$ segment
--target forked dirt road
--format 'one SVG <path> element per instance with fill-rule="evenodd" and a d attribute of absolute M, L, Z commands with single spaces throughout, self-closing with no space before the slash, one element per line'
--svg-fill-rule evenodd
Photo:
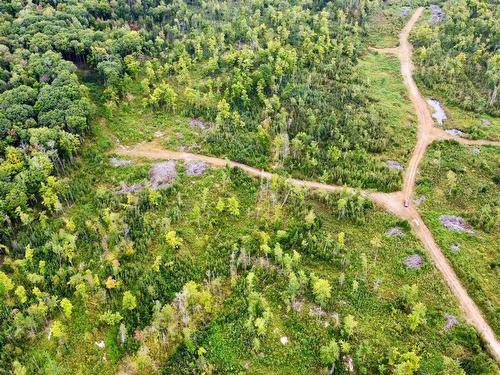
<path fill-rule="evenodd" d="M 452 136 L 441 129 L 435 127 L 430 111 L 413 78 L 412 47 L 408 40 L 409 34 L 414 25 L 423 12 L 423 8 L 418 8 L 404 27 L 399 35 L 399 47 L 379 51 L 393 54 L 400 59 L 402 76 L 418 118 L 417 142 L 405 174 L 402 193 L 403 197 L 410 205 L 406 210 L 400 201 L 384 208 L 398 216 L 408 218 L 413 230 L 424 246 L 438 269 L 442 274 L 449 287 L 456 296 L 467 319 L 477 330 L 487 345 L 497 362 L 500 362 L 500 345 L 493 331 L 482 315 L 478 307 L 470 297 L 434 240 L 430 231 L 423 222 L 413 203 L 413 196 L 418 169 L 428 146 L 436 140 L 452 139 L 467 145 L 494 145 L 499 146 L 500 142 L 480 140 L 476 141 Z"/>
<path fill-rule="evenodd" d="M 500 146 L 500 142 L 485 140 L 473 140 L 450 135 L 443 130 L 435 127 L 428 105 L 422 96 L 413 78 L 413 73 L 414 67 L 411 59 L 412 53 L 412 46 L 408 40 L 409 34 L 416 22 L 423 12 L 423 8 L 418 8 L 399 34 L 399 46 L 394 48 L 379 49 L 371 48 L 371 50 L 394 55 L 399 58 L 401 66 L 401 72 L 405 85 L 408 90 L 410 99 L 415 110 L 418 119 L 417 142 L 411 159 L 409 163 L 404 177 L 403 192 L 404 198 L 411 202 L 413 191 L 415 184 L 418 168 L 428 146 L 433 142 L 439 140 L 454 140 L 460 143 L 468 145 L 489 145 Z"/>
<path fill-rule="evenodd" d="M 460 282 L 454 271 L 434 240 L 431 233 L 422 220 L 413 203 L 413 195 L 418 168 L 428 146 L 434 141 L 439 140 L 452 139 L 464 144 L 485 145 L 493 145 L 500 146 L 500 142 L 486 141 L 481 140 L 477 141 L 451 136 L 442 130 L 435 127 L 428 107 L 412 77 L 413 67 L 411 59 L 412 47 L 408 40 L 408 35 L 416 22 L 423 12 L 423 8 L 418 8 L 414 13 L 399 35 L 399 47 L 380 50 L 375 51 L 394 54 L 401 60 L 401 72 L 411 100 L 416 112 L 418 121 L 417 140 L 415 149 L 406 170 L 402 192 L 384 193 L 356 190 L 351 188 L 295 179 L 288 179 L 291 184 L 308 188 L 329 191 L 335 191 L 348 190 L 352 192 L 356 191 L 373 201 L 380 207 L 396 216 L 408 220 L 413 230 L 422 243 L 436 267 L 440 271 L 449 287 L 458 300 L 467 321 L 476 328 L 493 357 L 500 363 L 500 345 L 493 331 L 482 315 L 479 309 Z M 136 157 L 149 159 L 192 160 L 203 161 L 212 166 L 221 167 L 227 166 L 240 168 L 253 176 L 269 178 L 274 174 L 240 163 L 213 157 L 189 153 L 165 150 L 153 143 L 142 143 L 129 148 L 123 146 L 114 150 L 115 154 L 131 157 Z M 409 203 L 409 207 L 404 207 L 405 200 Z"/>

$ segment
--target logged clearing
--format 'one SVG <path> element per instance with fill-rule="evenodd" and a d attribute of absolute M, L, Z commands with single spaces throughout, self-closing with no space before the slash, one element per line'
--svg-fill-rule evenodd
<path fill-rule="evenodd" d="M 428 107 L 412 77 L 413 67 L 411 58 L 412 47 L 408 40 L 409 34 L 414 25 L 423 12 L 423 8 L 418 8 L 414 13 L 399 35 L 399 46 L 395 48 L 376 50 L 382 53 L 395 54 L 401 61 L 401 71 L 413 105 L 417 114 L 418 122 L 417 142 L 411 159 L 408 165 L 404 178 L 404 186 L 402 192 L 387 194 L 362 191 L 362 194 L 370 198 L 378 205 L 393 214 L 409 221 L 416 235 L 421 241 L 448 285 L 458 300 L 468 320 L 479 332 L 496 360 L 500 362 L 500 345 L 493 331 L 484 318 L 477 306 L 468 294 L 434 240 L 431 233 L 414 207 L 413 198 L 418 169 L 427 148 L 432 142 L 452 139 L 465 144 L 500 146 L 500 142 L 478 140 L 471 140 L 455 137 L 435 127 Z M 182 160 L 199 160 L 218 167 L 228 166 L 241 168 L 252 176 L 270 178 L 271 173 L 239 163 L 207 156 L 159 149 L 153 144 L 141 144 L 132 148 L 122 148 L 115 150 L 117 154 L 130 157 L 136 157 L 153 159 Z M 352 190 L 352 188 L 290 178 L 289 183 L 309 188 L 330 191 Z M 406 208 L 404 202 L 409 202 Z M 413 264 L 414 260 L 408 261 Z"/>

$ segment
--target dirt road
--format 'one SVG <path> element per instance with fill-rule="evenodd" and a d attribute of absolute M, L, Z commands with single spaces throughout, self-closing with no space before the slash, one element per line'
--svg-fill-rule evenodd
<path fill-rule="evenodd" d="M 224 159 L 197 154 L 167 150 L 163 149 L 158 145 L 154 143 L 143 143 L 128 147 L 121 147 L 114 150 L 114 154 L 130 157 L 150 159 L 179 160 L 191 160 L 202 161 L 210 165 L 218 167 L 223 167 L 227 166 L 240 168 L 249 174 L 256 177 L 270 178 L 274 175 L 269 172 L 237 162 Z M 296 179 L 287 180 L 293 185 L 329 191 L 338 191 L 345 190 L 353 192 L 356 191 L 352 188 L 326 184 L 313 181 L 308 181 Z M 360 192 L 368 197 L 371 194 L 367 192 Z"/>
<path fill-rule="evenodd" d="M 401 72 L 405 85 L 408 90 L 410 99 L 416 112 L 418 121 L 417 142 L 405 174 L 402 194 L 404 199 L 409 202 L 410 207 L 406 208 L 398 202 L 385 206 L 387 210 L 398 216 L 408 219 L 416 235 L 421 241 L 451 290 L 457 298 L 464 313 L 469 323 L 473 325 L 482 337 L 496 361 L 500 363 L 500 345 L 493 331 L 482 315 L 479 309 L 460 282 L 454 271 L 434 240 L 430 231 L 423 222 L 413 203 L 413 196 L 418 169 L 427 148 L 435 140 L 455 140 L 463 144 L 472 145 L 492 145 L 499 146 L 500 142 L 481 140 L 471 140 L 453 136 L 440 129 L 435 127 L 428 105 L 422 96 L 413 78 L 412 47 L 408 40 L 409 34 L 414 25 L 423 12 L 423 8 L 418 8 L 404 27 L 399 35 L 399 47 L 380 51 L 393 54 L 400 58 Z"/>
<path fill-rule="evenodd" d="M 454 140 L 460 143 L 468 145 L 491 145 L 500 146 L 500 142 L 484 140 L 472 140 L 450 135 L 443 130 L 435 127 L 428 105 L 422 96 L 413 78 L 413 73 L 414 67 L 411 59 L 412 53 L 412 46 L 408 41 L 409 34 L 416 22 L 423 12 L 423 8 L 418 8 L 399 34 L 399 46 L 394 48 L 378 49 L 372 48 L 372 50 L 397 56 L 400 60 L 400 67 L 404 82 L 408 90 L 409 96 L 416 113 L 418 121 L 417 138 L 417 142 L 410 161 L 408 165 L 404 180 L 403 189 L 404 199 L 411 203 L 417 174 L 418 168 L 427 148 L 433 141 L 442 140 Z"/>
<path fill-rule="evenodd" d="M 412 47 L 408 40 L 409 34 L 414 25 L 423 12 L 423 8 L 418 8 L 414 13 L 399 35 L 399 47 L 395 48 L 393 53 L 400 59 L 401 69 L 401 73 L 403 77 L 404 83 L 408 90 L 409 96 L 417 115 L 418 124 L 416 145 L 409 163 L 404 177 L 403 190 L 404 199 L 408 200 L 412 205 L 412 194 L 416 179 L 418 166 L 425 154 L 426 148 L 432 141 L 431 131 L 433 127 L 433 121 L 427 105 L 413 79 L 413 66 L 411 58 L 412 51 Z"/>
<path fill-rule="evenodd" d="M 475 141 L 452 136 L 442 130 L 435 127 L 428 107 L 413 79 L 412 75 L 413 67 L 411 59 L 412 47 L 408 40 L 408 36 L 412 28 L 422 13 L 423 8 L 418 8 L 412 16 L 399 35 L 399 47 L 380 50 L 376 51 L 397 55 L 401 62 L 401 72 L 411 100 L 417 114 L 418 125 L 416 146 L 406 170 L 402 192 L 384 193 L 356 190 L 351 188 L 295 179 L 289 179 L 290 183 L 298 186 L 329 191 L 335 191 L 348 190 L 352 192 L 356 191 L 372 200 L 381 208 L 399 217 L 409 221 L 413 230 L 422 243 L 436 267 L 440 271 L 449 287 L 458 300 L 468 322 L 476 328 L 493 357 L 500 363 L 500 345 L 493 331 L 481 314 L 479 309 L 460 282 L 449 263 L 435 242 L 430 231 L 423 222 L 413 203 L 412 199 L 419 165 L 429 144 L 436 140 L 453 139 L 464 144 L 485 145 L 494 145 L 499 146 L 500 142 L 486 141 L 481 140 Z M 252 176 L 270 178 L 273 174 L 256 168 L 236 162 L 213 157 L 183 152 L 165 150 L 153 143 L 142 143 L 129 148 L 123 146 L 114 150 L 115 154 L 131 157 L 153 159 L 186 160 L 198 160 L 217 167 L 231 166 L 241 168 Z M 403 203 L 406 199 L 410 207 L 404 207 Z"/>

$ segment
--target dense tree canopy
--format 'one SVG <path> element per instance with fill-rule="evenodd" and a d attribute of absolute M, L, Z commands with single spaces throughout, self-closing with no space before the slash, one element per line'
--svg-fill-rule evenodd
<path fill-rule="evenodd" d="M 445 2 L 443 9 L 445 13 L 444 21 L 433 24 L 423 23 L 414 33 L 413 39 L 417 48 L 416 53 L 418 67 L 417 76 L 424 84 L 431 88 L 436 89 L 453 103 L 471 111 L 485 111 L 498 116 L 500 112 L 500 102 L 498 98 L 498 93 L 500 81 L 500 52 L 498 48 L 500 41 L 500 9 L 497 2 L 484 0 L 453 0 Z"/>

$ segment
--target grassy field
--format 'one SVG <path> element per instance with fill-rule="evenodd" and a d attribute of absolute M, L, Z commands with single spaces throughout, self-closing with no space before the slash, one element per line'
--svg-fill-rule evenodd
<path fill-rule="evenodd" d="M 448 120 L 444 122 L 444 129 L 457 129 L 461 130 L 473 139 L 487 139 L 496 141 L 500 140 L 500 118 L 494 117 L 484 114 L 477 114 L 465 111 L 451 105 L 446 105 L 445 110 L 447 114 Z"/>
<path fill-rule="evenodd" d="M 104 105 L 99 106 L 97 110 L 99 125 L 94 131 L 101 132 L 101 136 L 96 139 L 101 142 L 105 140 L 109 145 L 130 145 L 142 142 L 156 141 L 171 149 L 196 145 L 200 146 L 203 141 L 202 131 L 195 127 L 189 126 L 189 118 L 184 115 L 160 110 L 154 110 L 144 107 L 143 102 L 144 96 L 142 87 L 138 79 L 131 83 L 129 89 L 130 93 L 121 101 L 111 108 Z M 86 84 L 93 96 L 96 103 L 104 103 L 102 96 L 102 88 L 92 81 L 87 81 Z"/>
<path fill-rule="evenodd" d="M 500 298 L 498 261 L 500 254 L 499 242 L 500 238 L 498 222 L 500 161 L 498 151 L 493 147 L 472 148 L 448 142 L 442 142 L 431 146 L 422 167 L 417 187 L 417 197 L 424 195 L 426 199 L 419 209 L 441 248 L 452 264 L 455 270 L 471 295 L 479 305 L 498 335 L 500 331 Z M 444 214 L 462 216 L 474 227 L 475 235 L 448 231 L 439 221 L 439 216 Z M 454 244 L 460 247 L 458 251 L 451 249 Z"/>
<path fill-rule="evenodd" d="M 416 117 L 410 101 L 400 73 L 400 64 L 398 58 L 390 56 L 374 53 L 367 53 L 363 58 L 360 64 L 359 68 L 370 82 L 370 94 L 372 98 L 383 111 L 386 127 L 390 141 L 388 147 L 379 157 L 382 160 L 396 160 L 404 165 L 410 158 L 415 143 L 416 133 Z"/>
<path fill-rule="evenodd" d="M 384 6 L 381 11 L 371 16 L 367 30 L 367 34 L 366 41 L 368 45 L 378 48 L 383 48 L 396 47 L 398 44 L 398 35 L 408 18 L 410 17 L 413 10 L 410 10 L 407 15 L 402 16 L 402 11 L 401 2 L 389 1 Z"/>

